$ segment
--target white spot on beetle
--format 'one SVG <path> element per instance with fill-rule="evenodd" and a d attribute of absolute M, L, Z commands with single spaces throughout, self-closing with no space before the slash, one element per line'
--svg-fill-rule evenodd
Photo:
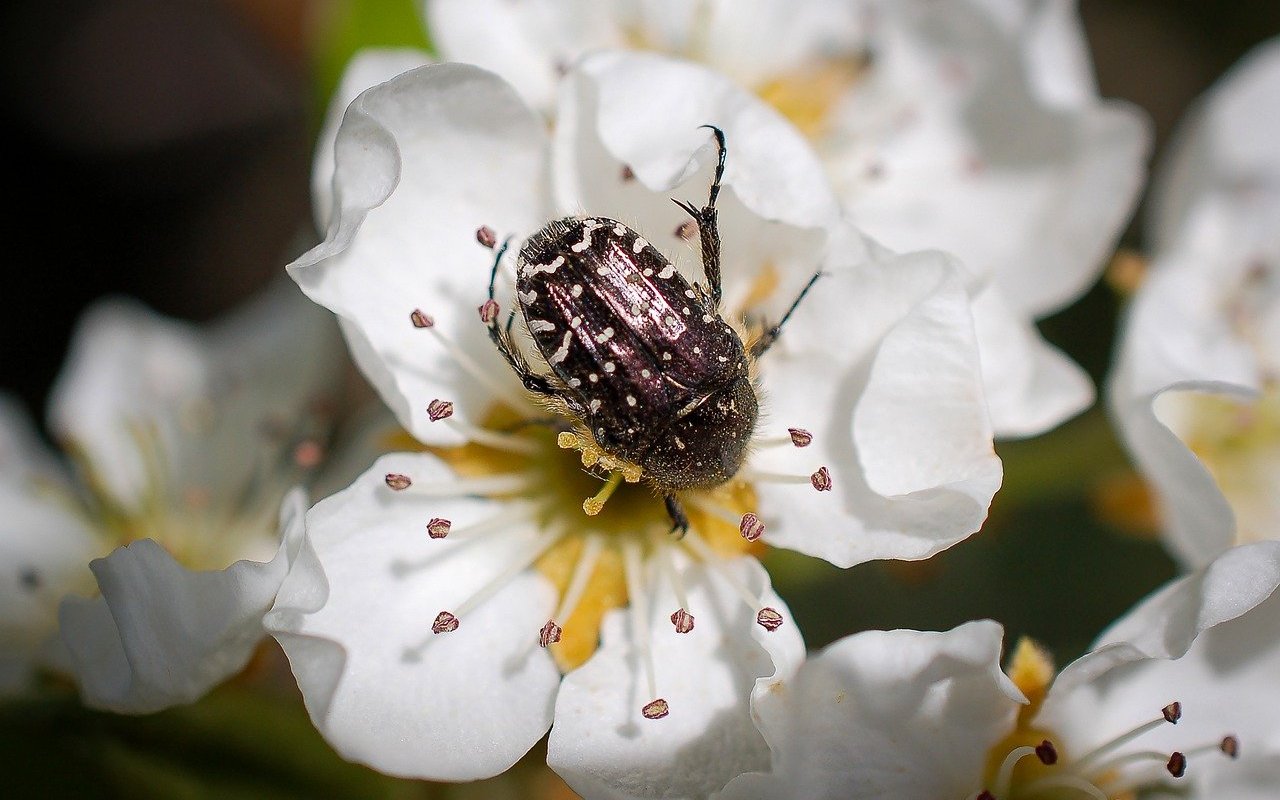
<path fill-rule="evenodd" d="M 658 274 L 659 279 L 669 279 L 677 273 L 674 265 L 668 264 Z"/>
<path fill-rule="evenodd" d="M 633 254 L 640 254 L 649 243 L 642 237 L 637 237 L 632 247 Z"/>
<path fill-rule="evenodd" d="M 686 289 L 684 293 L 686 297 L 691 299 L 695 298 L 695 292 L 691 289 Z"/>
<path fill-rule="evenodd" d="M 597 269 L 597 274 L 603 276 L 609 275 L 613 272 L 612 268 L 608 266 L 602 266 Z"/>
<path fill-rule="evenodd" d="M 570 331 L 565 331 L 561 344 L 555 352 L 549 357 L 548 362 L 553 365 L 563 362 L 567 358 L 572 334 Z"/>
<path fill-rule="evenodd" d="M 637 399 L 632 395 L 627 395 L 625 399 L 629 406 L 634 407 L 637 405 Z"/>
<path fill-rule="evenodd" d="M 647 378 L 651 377 L 651 371 L 646 368 L 641 370 L 641 374 L 643 378 Z"/>
<path fill-rule="evenodd" d="M 531 269 L 526 272 L 531 276 L 543 272 L 550 274 L 555 273 L 557 269 L 565 263 L 564 256 L 561 255 L 556 257 L 553 261 L 545 265 L 532 265 Z"/>
<path fill-rule="evenodd" d="M 536 332 L 547 332 L 554 331 L 556 328 L 555 324 L 549 321 L 538 319 L 531 319 L 528 324 L 531 331 Z"/>
<path fill-rule="evenodd" d="M 606 361 L 603 366 L 606 373 L 611 373 L 615 372 L 616 368 L 615 363 L 611 361 Z"/>
<path fill-rule="evenodd" d="M 664 352 L 662 355 L 663 360 L 665 361 L 669 361 L 673 358 L 672 357 L 670 352 Z"/>
<path fill-rule="evenodd" d="M 581 380 L 577 378 L 569 378 L 568 385 L 573 388 L 581 387 Z"/>
<path fill-rule="evenodd" d="M 676 446 L 679 450 L 684 450 L 686 446 L 682 440 L 678 436 L 674 436 L 673 441 Z"/>
<path fill-rule="evenodd" d="M 650 268 L 645 268 L 642 274 L 646 277 L 651 277 L 655 272 Z"/>
<path fill-rule="evenodd" d="M 691 311 L 690 307 L 686 306 L 682 308 L 682 313 L 687 316 L 691 315 Z"/>
<path fill-rule="evenodd" d="M 726 363 L 729 359 L 727 357 L 720 355 L 722 356 L 717 356 L 717 360 L 722 363 Z"/>
<path fill-rule="evenodd" d="M 537 300 L 537 292 L 531 290 L 527 292 L 522 291 L 518 292 L 519 299 L 525 304 L 530 304 Z"/>
<path fill-rule="evenodd" d="M 624 225 L 620 223 L 616 223 L 613 231 L 616 236 L 622 236 L 626 233 L 626 229 Z"/>
<path fill-rule="evenodd" d="M 692 351 L 696 354 L 701 354 L 701 348 L 697 346 L 695 346 Z"/>
<path fill-rule="evenodd" d="M 580 326 L 582 322 L 582 318 L 579 316 L 574 316 L 570 321 L 570 327 L 575 329 Z"/>
<path fill-rule="evenodd" d="M 590 412 L 594 413 L 598 412 L 602 405 L 602 401 L 598 399 L 592 399 L 589 404 L 589 408 Z"/>
<path fill-rule="evenodd" d="M 613 338 L 615 334 L 614 328 L 610 326 L 605 328 L 602 332 L 594 337 L 597 343 L 603 344 Z"/>
<path fill-rule="evenodd" d="M 599 379 L 599 375 L 596 373 L 590 373 L 588 376 L 588 380 L 592 383 L 596 383 Z"/>
<path fill-rule="evenodd" d="M 583 292 L 583 288 L 581 284 L 574 284 L 571 289 L 571 295 L 575 298 L 579 297 Z"/>
<path fill-rule="evenodd" d="M 714 318 L 709 314 L 704 314 L 702 317 L 702 321 L 705 323 L 709 323 L 713 321 Z"/>

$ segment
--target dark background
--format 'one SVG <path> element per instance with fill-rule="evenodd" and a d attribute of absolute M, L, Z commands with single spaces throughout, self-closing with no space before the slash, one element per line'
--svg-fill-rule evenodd
<path fill-rule="evenodd" d="M 94 299 L 110 293 L 131 294 L 170 316 L 204 321 L 226 310 L 272 279 L 310 237 L 309 151 L 341 48 L 325 42 L 326 27 L 353 10 L 391 8 L 408 21 L 408 0 L 373 0 L 361 6 L 309 0 L 81 0 L 8 4 L 0 12 L 0 155 L 5 197 L 3 262 L 0 272 L 0 390 L 15 393 L 38 419 L 80 311 Z M 924 564 L 867 564 L 845 572 L 785 553 L 771 557 L 775 581 L 815 648 L 857 629 L 901 627 L 943 629 L 975 617 L 995 617 L 1014 635 L 1032 634 L 1053 647 L 1062 662 L 1079 653 L 1106 623 L 1175 572 L 1143 516 L 1142 497 L 1101 411 L 1095 410 L 1042 438 L 1000 445 L 1007 478 L 983 534 Z M 1280 32 L 1280 2 L 1201 2 L 1166 0 L 1080 0 L 1102 94 L 1132 100 L 1155 120 L 1158 155 L 1187 105 L 1253 45 Z M 1104 281 L 1079 302 L 1042 323 L 1044 334 L 1103 381 L 1123 299 Z M 187 731 L 213 725 L 197 746 L 231 747 L 239 720 L 214 698 L 188 710 L 128 724 L 63 708 L 49 712 L 46 731 L 62 731 L 64 713 L 78 726 L 146 742 L 171 737 L 166 718 Z M 278 724 L 280 735 L 321 748 L 295 706 L 244 720 L 246 725 Z M 1123 239 L 1128 247 L 1141 246 L 1140 212 Z M 0 739 L 27 730 L 0 713 Z M 328 778 L 297 768 L 319 792 Z M 363 772 L 351 778 L 353 797 L 367 789 Z M 50 733 L 48 747 L 63 747 L 62 733 Z"/>

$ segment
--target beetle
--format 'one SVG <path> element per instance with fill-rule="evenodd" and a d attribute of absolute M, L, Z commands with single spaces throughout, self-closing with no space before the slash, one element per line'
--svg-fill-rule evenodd
<path fill-rule="evenodd" d="M 591 450 L 611 473 L 604 491 L 583 505 L 589 515 L 596 512 L 623 477 L 632 482 L 643 476 L 662 495 L 675 532 L 685 533 L 689 522 L 676 494 L 680 490 L 714 487 L 732 478 L 743 465 L 760 413 L 751 367 L 777 340 L 780 330 L 822 273 L 816 271 L 779 321 L 748 345 L 719 312 L 722 295 L 717 203 L 727 155 L 725 136 L 720 128 L 705 124 L 714 134 L 719 155 L 705 206 L 674 200 L 698 226 L 705 283 L 689 283 L 666 257 L 638 233 L 617 220 L 587 215 L 554 220 L 525 240 L 517 259 L 516 293 L 525 326 L 553 374 L 547 376 L 532 369 L 512 337 L 513 308 L 504 326 L 498 323 L 494 297 L 497 273 L 508 244 L 499 249 L 490 275 L 488 329 L 491 340 L 528 391 L 543 398 L 579 424 L 578 449 Z"/>

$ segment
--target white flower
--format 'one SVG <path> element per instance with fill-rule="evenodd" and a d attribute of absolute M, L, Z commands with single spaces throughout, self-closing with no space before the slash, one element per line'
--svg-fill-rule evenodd
<path fill-rule="evenodd" d="M 1259 47 L 1208 93 L 1187 121 L 1157 183 L 1150 229 L 1152 267 L 1130 310 L 1108 396 L 1128 448 L 1157 493 L 1168 541 L 1175 554 L 1191 568 L 1208 562 L 1225 548 L 1243 542 L 1280 537 L 1280 40 Z"/>
<path fill-rule="evenodd" d="M 754 557 L 761 520 L 766 541 L 848 565 L 876 558 L 924 558 L 976 531 L 1001 477 L 985 412 L 966 290 L 952 262 L 936 253 L 894 257 L 842 222 L 820 168 L 800 137 L 775 113 L 713 72 L 654 56 L 605 53 L 586 59 L 564 79 L 554 131 L 498 77 L 470 65 L 444 64 L 412 70 L 364 92 L 346 109 L 317 203 L 329 233 L 326 242 L 290 267 L 309 295 L 338 314 L 357 362 L 427 453 L 389 455 L 346 491 L 319 504 L 307 515 L 308 553 L 285 583 L 268 623 L 286 649 L 316 724 L 343 755 L 396 774 L 462 781 L 496 773 L 514 762 L 552 726 L 548 760 L 576 789 L 597 797 L 707 796 L 734 774 L 766 763 L 767 749 L 750 722 L 748 699 L 763 682 L 789 673 L 803 651 L 799 634 Z M 749 311 L 776 320 L 820 265 L 825 273 L 758 366 L 765 413 L 748 466 L 719 489 L 681 493 L 693 526 L 676 542 L 660 498 L 624 483 L 596 517 L 582 514 L 582 500 L 602 488 L 573 451 L 557 448 L 557 420 L 531 402 L 490 341 L 480 317 L 494 255 L 475 241 L 481 225 L 518 245 L 553 218 L 579 210 L 624 221 L 692 276 L 701 266 L 685 237 L 688 217 L 671 199 L 705 203 L 716 152 L 705 122 L 724 128 L 729 158 L 720 203 L 726 317 Z M 510 261 L 501 267 L 499 306 L 512 309 Z M 394 70 L 370 54 L 354 70 L 366 77 Z M 621 82 L 631 103 L 603 99 L 598 87 Z"/>
<path fill-rule="evenodd" d="M 263 635 L 261 618 L 273 600 L 292 554 L 281 540 L 281 502 L 289 488 L 319 462 L 342 360 L 331 322 L 285 285 L 235 315 L 206 330 L 168 320 L 126 300 L 105 300 L 84 315 L 50 402 L 50 426 L 77 467 L 69 476 L 35 442 L 24 421 L 6 406 L 0 440 L 0 488 L 7 512 L 0 524 L 0 545 L 5 551 L 0 597 L 8 682 L 16 689 L 40 663 L 72 673 L 88 705 L 120 711 L 147 712 L 194 699 L 242 667 Z M 297 533 L 306 498 L 294 494 L 283 512 Z"/>
<path fill-rule="evenodd" d="M 898 251 L 941 248 L 958 255 L 983 286 L 975 311 L 988 399 L 997 436 L 1024 436 L 1045 431 L 1093 403 L 1093 386 L 1082 370 L 1038 335 L 1033 322 L 1071 304 L 1094 283 L 1134 205 L 1145 176 L 1149 132 L 1138 110 L 1098 98 L 1084 36 L 1073 3 L 1032 0 L 891 0 L 710 0 L 674 4 L 658 0 L 570 2 L 486 0 L 424 0 L 424 16 L 442 59 L 475 63 L 501 74 L 537 107 L 553 110 L 560 76 L 582 53 L 601 48 L 655 50 L 708 64 L 775 106 L 808 135 L 853 219 L 864 231 Z M 601 103 L 631 102 L 624 75 L 600 84 Z M 601 132 L 614 149 L 626 129 Z"/>
<path fill-rule="evenodd" d="M 1017 647 L 1007 676 L 1000 670 L 1001 630 L 993 621 L 969 623 L 944 634 L 910 631 L 866 632 L 841 640 L 805 663 L 791 679 L 771 688 L 756 705 L 757 721 L 773 752 L 770 772 L 740 776 L 721 795 L 729 799 L 790 797 L 895 800 L 934 800 L 942 797 L 1011 800 L 1131 797 L 1176 790 L 1179 797 L 1249 800 L 1273 797 L 1280 768 L 1280 696 L 1275 687 L 1280 655 L 1280 543 L 1265 542 L 1231 550 L 1203 570 L 1168 585 L 1139 604 L 1101 636 L 1094 649 L 1054 676 L 1052 664 L 1036 646 L 1025 641 Z"/>

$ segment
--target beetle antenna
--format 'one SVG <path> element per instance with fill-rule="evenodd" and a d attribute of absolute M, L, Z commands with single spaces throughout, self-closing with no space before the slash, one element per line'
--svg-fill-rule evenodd
<path fill-rule="evenodd" d="M 489 283 L 488 298 L 491 300 L 495 299 L 495 295 L 496 279 L 501 262 L 506 252 L 513 237 L 509 236 L 503 242 L 501 246 L 498 250 L 493 264 Z M 508 323 L 508 329 L 511 324 Z"/>
<path fill-rule="evenodd" d="M 777 341 L 783 327 L 815 284 L 825 273 L 819 270 L 813 274 L 777 323 L 769 327 L 752 348 L 752 357 L 759 358 Z"/>
<path fill-rule="evenodd" d="M 725 135 L 722 129 L 714 125 L 705 124 L 698 127 L 708 129 L 712 131 L 716 139 L 718 147 L 718 160 L 709 196 L 708 206 L 714 207 L 719 193 L 725 167 L 727 150 Z"/>

